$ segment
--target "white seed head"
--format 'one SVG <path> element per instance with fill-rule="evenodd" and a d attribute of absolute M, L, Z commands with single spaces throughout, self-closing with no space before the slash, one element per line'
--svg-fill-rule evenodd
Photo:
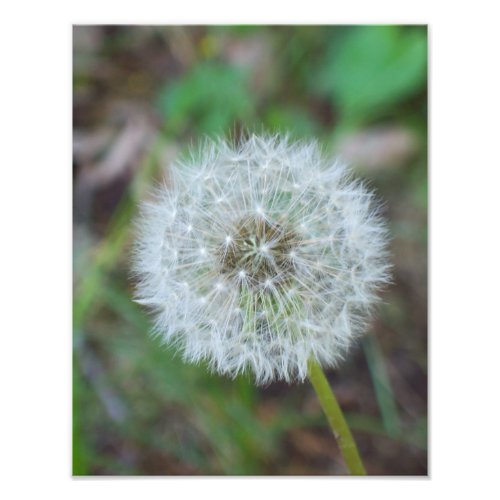
<path fill-rule="evenodd" d="M 247 370 L 253 373 L 258 384 L 275 380 L 303 380 L 307 374 L 307 360 L 313 358 L 326 368 L 336 366 L 356 337 L 364 332 L 380 287 L 388 281 L 387 233 L 371 193 L 351 177 L 345 166 L 322 156 L 320 149 L 315 142 L 294 143 L 281 136 L 252 136 L 236 146 L 224 140 L 205 142 L 197 153 L 171 168 L 172 185 L 158 190 L 154 201 L 145 203 L 138 221 L 139 233 L 135 249 L 134 272 L 137 277 L 136 299 L 156 312 L 155 330 L 167 342 L 177 344 L 186 360 L 197 362 L 205 360 L 214 371 L 234 376 Z"/>

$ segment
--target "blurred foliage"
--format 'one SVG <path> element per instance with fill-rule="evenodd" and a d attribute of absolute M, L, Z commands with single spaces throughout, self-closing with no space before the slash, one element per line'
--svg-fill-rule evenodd
<path fill-rule="evenodd" d="M 317 88 L 331 98 L 332 102 L 340 108 L 343 118 L 347 120 L 364 121 L 384 115 L 403 100 L 422 89 L 426 80 L 427 60 L 427 46 L 426 33 L 420 29 L 406 29 L 399 26 L 371 26 L 353 28 L 341 41 L 330 44 L 317 81 Z"/>
<path fill-rule="evenodd" d="M 216 133 L 225 133 L 235 122 L 240 121 L 244 123 L 250 122 L 255 108 L 255 103 L 249 90 L 246 76 L 243 71 L 224 64 L 209 62 L 205 62 L 196 66 L 188 73 L 181 78 L 165 87 L 160 93 L 158 100 L 158 107 L 165 119 L 167 131 L 175 133 L 183 132 L 189 129 L 201 134 Z"/>
<path fill-rule="evenodd" d="M 271 106 L 265 111 L 264 120 L 269 129 L 286 133 L 293 131 L 293 134 L 299 137 L 312 137 L 319 131 L 319 127 L 308 113 L 304 110 L 299 108 L 280 106 Z"/>
<path fill-rule="evenodd" d="M 426 217 L 427 210 L 426 27 L 413 26 L 237 26 L 183 27 L 87 26 L 74 28 L 75 209 L 74 266 L 73 474 L 77 475 L 112 474 L 342 474 L 345 470 L 318 404 L 308 384 L 291 387 L 280 383 L 257 389 L 246 376 L 233 380 L 209 374 L 205 366 L 187 365 L 173 349 L 148 336 L 151 319 L 132 301 L 133 285 L 128 272 L 134 217 L 139 202 L 162 176 L 169 159 L 204 134 L 240 134 L 242 130 L 287 131 L 296 137 L 317 137 L 326 148 L 342 154 L 383 196 L 393 236 L 395 282 L 383 298 L 385 303 L 372 327 L 375 336 L 366 338 L 331 380 L 352 427 L 370 474 L 425 474 L 427 470 Z M 364 132 L 360 141 L 354 133 Z"/>

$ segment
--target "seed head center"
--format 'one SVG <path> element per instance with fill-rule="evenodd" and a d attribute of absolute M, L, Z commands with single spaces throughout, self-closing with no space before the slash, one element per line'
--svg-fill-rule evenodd
<path fill-rule="evenodd" d="M 219 250 L 219 259 L 222 273 L 229 277 L 233 277 L 240 282 L 245 281 L 251 288 L 268 288 L 273 285 L 281 284 L 290 280 L 293 275 L 293 258 L 291 258 L 298 244 L 298 236 L 284 224 L 270 221 L 261 216 L 249 216 L 236 222 L 231 232 L 231 239 L 229 245 L 226 240 Z"/>

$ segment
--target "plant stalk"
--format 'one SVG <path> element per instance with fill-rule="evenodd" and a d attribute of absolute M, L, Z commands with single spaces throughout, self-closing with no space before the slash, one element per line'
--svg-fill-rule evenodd
<path fill-rule="evenodd" d="M 334 394 L 330 386 L 320 365 L 315 361 L 310 359 L 308 363 L 308 375 L 311 383 L 318 397 L 319 401 L 338 444 L 348 469 L 351 475 L 366 475 L 366 471 L 363 464 L 353 437 Z"/>

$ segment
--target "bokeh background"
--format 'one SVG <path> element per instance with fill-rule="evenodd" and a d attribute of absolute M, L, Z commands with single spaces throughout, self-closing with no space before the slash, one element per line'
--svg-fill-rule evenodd
<path fill-rule="evenodd" d="M 150 317 L 131 300 L 133 285 L 128 278 L 134 214 L 156 180 L 161 179 L 170 161 L 206 134 L 241 134 L 243 130 L 286 131 L 296 138 L 316 137 L 327 150 L 344 158 L 378 193 L 391 228 L 394 277 L 370 331 L 339 370 L 327 373 L 351 426 L 370 475 L 427 475 L 427 28 L 420 26 L 73 26 L 74 225 L 73 475 L 327 475 L 347 472 L 310 384 L 275 383 L 259 389 L 245 376 L 234 381 L 208 373 L 204 366 L 185 365 L 174 353 L 149 336 Z"/>

